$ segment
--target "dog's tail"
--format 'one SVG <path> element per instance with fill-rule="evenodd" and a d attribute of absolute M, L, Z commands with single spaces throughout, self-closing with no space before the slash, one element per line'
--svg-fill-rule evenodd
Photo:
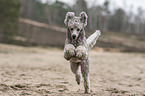
<path fill-rule="evenodd" d="M 89 36 L 87 40 L 87 44 L 90 50 L 96 43 L 96 42 L 101 34 L 102 33 L 98 30 L 97 30 L 90 36 Z"/>

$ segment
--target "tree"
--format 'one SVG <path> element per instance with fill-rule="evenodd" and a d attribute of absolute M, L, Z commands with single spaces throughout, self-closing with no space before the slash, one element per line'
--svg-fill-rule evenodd
<path fill-rule="evenodd" d="M 0 38 L 2 42 L 4 42 L 11 43 L 11 42 L 14 38 L 14 37 L 17 33 L 18 22 L 19 12 L 20 4 L 19 0 L 0 0 L 0 14 L 1 12 L 0 17 L 0 36 L 1 36 Z"/>
<path fill-rule="evenodd" d="M 135 32 L 139 34 L 142 33 L 144 33 L 145 29 L 144 31 L 144 22 L 145 22 L 144 18 L 145 20 L 144 15 L 144 10 L 143 9 L 139 7 L 138 9 L 138 13 L 135 17 Z"/>
<path fill-rule="evenodd" d="M 104 19 L 103 30 L 106 31 L 108 30 L 108 23 L 110 16 L 109 3 L 111 3 L 107 0 L 104 2 L 103 9 L 105 17 Z"/>
<path fill-rule="evenodd" d="M 56 0 L 56 2 L 50 5 L 48 3 L 45 7 L 45 14 L 47 19 L 47 23 L 53 25 L 60 25 L 58 26 L 62 25 L 60 26 L 64 25 L 64 22 L 65 16 L 67 12 L 72 10 L 68 5 L 62 2 Z"/>
<path fill-rule="evenodd" d="M 88 10 L 87 4 L 85 0 L 77 0 L 75 6 L 74 4 L 74 9 L 76 13 L 76 14 L 80 14 L 80 12 L 85 11 L 87 14 Z"/>
<path fill-rule="evenodd" d="M 116 10 L 113 16 L 112 15 L 109 22 L 110 24 L 109 29 L 113 31 L 119 32 L 123 32 L 124 31 L 123 28 L 124 30 L 124 25 L 126 14 L 124 10 L 120 8 Z"/>

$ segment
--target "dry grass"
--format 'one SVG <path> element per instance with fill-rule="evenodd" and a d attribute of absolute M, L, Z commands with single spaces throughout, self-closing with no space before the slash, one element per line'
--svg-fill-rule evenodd
<path fill-rule="evenodd" d="M 17 46 L 0 44 L 0 81 L 0 95 L 3 96 L 9 95 L 7 96 L 26 95 L 40 96 L 44 95 L 61 96 L 82 96 L 84 91 L 83 86 L 83 82 L 78 86 L 72 73 L 70 69 L 69 64 L 63 57 L 63 50 L 55 48 L 43 48 L 21 47 Z M 91 61 L 90 82 L 91 80 L 91 94 L 85 96 L 93 95 L 99 96 L 122 95 L 130 95 L 141 96 L 145 95 L 145 68 L 145 55 L 137 53 L 129 53 L 109 52 L 98 51 L 94 50 L 90 51 Z"/>

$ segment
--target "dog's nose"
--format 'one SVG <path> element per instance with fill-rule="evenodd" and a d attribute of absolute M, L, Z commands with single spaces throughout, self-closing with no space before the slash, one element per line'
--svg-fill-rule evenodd
<path fill-rule="evenodd" d="M 76 35 L 74 33 L 72 36 L 73 39 L 76 39 Z"/>

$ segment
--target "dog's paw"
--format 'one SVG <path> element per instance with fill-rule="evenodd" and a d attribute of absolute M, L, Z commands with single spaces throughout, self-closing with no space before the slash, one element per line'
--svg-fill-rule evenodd
<path fill-rule="evenodd" d="M 76 75 L 76 81 L 79 86 L 81 81 L 81 76 L 80 75 Z"/>
<path fill-rule="evenodd" d="M 75 47 L 71 44 L 69 44 L 65 46 L 64 53 L 64 58 L 68 60 L 72 57 L 75 56 Z"/>
<path fill-rule="evenodd" d="M 81 51 L 78 51 L 76 55 L 76 57 L 81 58 L 83 56 Z"/>
<path fill-rule="evenodd" d="M 68 55 L 73 56 L 75 55 L 75 47 L 71 44 L 69 44 L 65 46 L 65 50 Z"/>
<path fill-rule="evenodd" d="M 86 59 L 88 54 L 87 55 L 87 51 L 85 47 L 83 46 L 78 46 L 76 49 L 76 57 L 83 60 L 84 59 Z"/>
<path fill-rule="evenodd" d="M 75 51 L 73 50 L 67 50 L 67 53 L 72 56 L 76 55 L 75 54 Z"/>

